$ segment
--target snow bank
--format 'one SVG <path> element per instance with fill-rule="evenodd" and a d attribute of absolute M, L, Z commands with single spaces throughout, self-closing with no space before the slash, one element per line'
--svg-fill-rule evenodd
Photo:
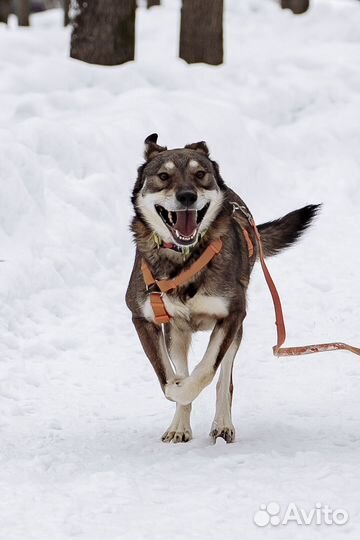
<path fill-rule="evenodd" d="M 176 58 L 180 3 L 169 0 L 160 8 L 137 10 L 137 62 L 113 68 L 86 65 L 68 58 L 69 30 L 61 28 L 61 13 L 57 10 L 34 16 L 32 29 L 0 28 L 0 318 L 0 384 L 1 466 L 0 537 L 8 540 L 45 539 L 186 538 L 309 538 L 324 534 L 323 527 L 256 528 L 252 518 L 260 504 L 273 500 L 285 507 L 291 500 L 309 509 L 317 502 L 347 509 L 351 516 L 348 525 L 326 527 L 327 538 L 356 538 L 359 528 L 359 506 L 356 495 L 359 479 L 358 385 L 360 370 L 357 358 L 343 352 L 302 359 L 276 360 L 271 357 L 274 331 L 271 301 L 258 269 L 251 286 L 245 336 L 236 367 L 234 419 L 238 435 L 237 444 L 210 446 L 206 438 L 214 405 L 214 388 L 207 389 L 194 405 L 194 439 L 189 445 L 165 446 L 158 439 L 171 419 L 172 405 L 162 397 L 154 375 L 137 341 L 123 299 L 134 252 L 128 229 L 131 212 L 129 196 L 142 156 L 143 140 L 149 133 L 158 132 L 160 142 L 170 147 L 206 139 L 227 183 L 242 195 L 260 223 L 310 202 L 324 202 L 322 214 L 302 243 L 269 263 L 283 297 L 288 324 L 288 344 L 338 340 L 359 344 L 358 315 L 360 307 L 358 233 L 360 224 L 359 119 L 355 117 L 360 105 L 359 34 L 360 5 L 356 0 L 314 1 L 309 12 L 298 18 L 267 0 L 226 1 L 226 63 L 223 67 L 189 66 Z M 196 338 L 192 356 L 197 360 L 207 338 Z"/>

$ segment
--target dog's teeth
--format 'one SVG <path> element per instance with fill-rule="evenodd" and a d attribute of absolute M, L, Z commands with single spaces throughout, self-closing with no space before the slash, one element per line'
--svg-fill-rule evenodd
<path fill-rule="evenodd" d="M 196 237 L 197 233 L 197 231 L 193 231 L 195 232 L 188 236 L 183 235 L 177 230 L 175 228 L 175 234 L 177 238 L 183 241 L 187 241 L 192 240 Z"/>
<path fill-rule="evenodd" d="M 168 218 L 172 226 L 173 225 L 174 225 L 173 219 L 172 217 L 172 213 L 170 210 L 168 213 Z"/>

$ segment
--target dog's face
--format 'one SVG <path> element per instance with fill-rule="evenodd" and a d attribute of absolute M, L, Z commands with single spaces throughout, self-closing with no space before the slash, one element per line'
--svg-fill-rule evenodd
<path fill-rule="evenodd" d="M 161 238 L 164 243 L 174 243 L 181 247 L 195 245 L 201 235 L 205 233 L 220 210 L 223 199 L 222 187 L 223 183 L 217 169 L 216 164 L 209 159 L 209 152 L 204 142 L 196 143 L 186 146 L 182 149 L 169 150 L 156 144 L 157 137 L 154 133 L 145 140 L 145 156 L 146 162 L 139 170 L 139 175 L 133 194 L 133 201 L 137 210 L 145 220 L 151 229 Z"/>

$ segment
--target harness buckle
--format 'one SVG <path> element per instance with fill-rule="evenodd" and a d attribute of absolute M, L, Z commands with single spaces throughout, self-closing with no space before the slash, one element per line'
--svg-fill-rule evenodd
<path fill-rule="evenodd" d="M 155 283 L 154 283 L 150 285 L 146 285 L 146 294 L 150 295 L 151 294 L 156 294 L 161 296 L 161 298 L 164 294 L 163 292 L 158 289 L 158 285 Z M 157 290 L 153 290 L 156 288 L 157 288 Z"/>

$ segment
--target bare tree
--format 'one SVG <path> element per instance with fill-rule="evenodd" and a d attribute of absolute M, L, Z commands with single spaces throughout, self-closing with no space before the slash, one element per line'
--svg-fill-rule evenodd
<path fill-rule="evenodd" d="M 0 22 L 7 24 L 8 20 L 8 17 L 10 13 L 11 5 L 11 0 L 0 0 Z"/>
<path fill-rule="evenodd" d="M 16 9 L 18 20 L 18 22 L 19 26 L 29 26 L 30 24 L 29 20 L 30 8 L 30 0 L 17 0 L 16 5 Z"/>
<path fill-rule="evenodd" d="M 104 65 L 118 65 L 135 59 L 135 22 L 136 0 L 77 0 L 78 12 L 75 18 L 71 41 L 70 57 L 90 63 Z"/>
<path fill-rule="evenodd" d="M 223 0 L 183 0 L 181 12 L 180 43 L 180 49 L 179 56 L 188 63 L 196 63 L 203 62 L 208 64 L 217 65 L 223 63 Z"/>
<path fill-rule="evenodd" d="M 287 8 L 292 10 L 294 14 L 301 14 L 307 11 L 309 7 L 309 0 L 281 0 L 281 6 L 283 9 L 287 9 Z"/>
<path fill-rule="evenodd" d="M 66 26 L 70 23 L 69 12 L 71 0 L 63 0 L 64 18 L 64 26 Z"/>
<path fill-rule="evenodd" d="M 160 0 L 147 0 L 147 7 L 148 9 L 154 6 L 158 6 L 162 3 L 161 2 Z"/>

